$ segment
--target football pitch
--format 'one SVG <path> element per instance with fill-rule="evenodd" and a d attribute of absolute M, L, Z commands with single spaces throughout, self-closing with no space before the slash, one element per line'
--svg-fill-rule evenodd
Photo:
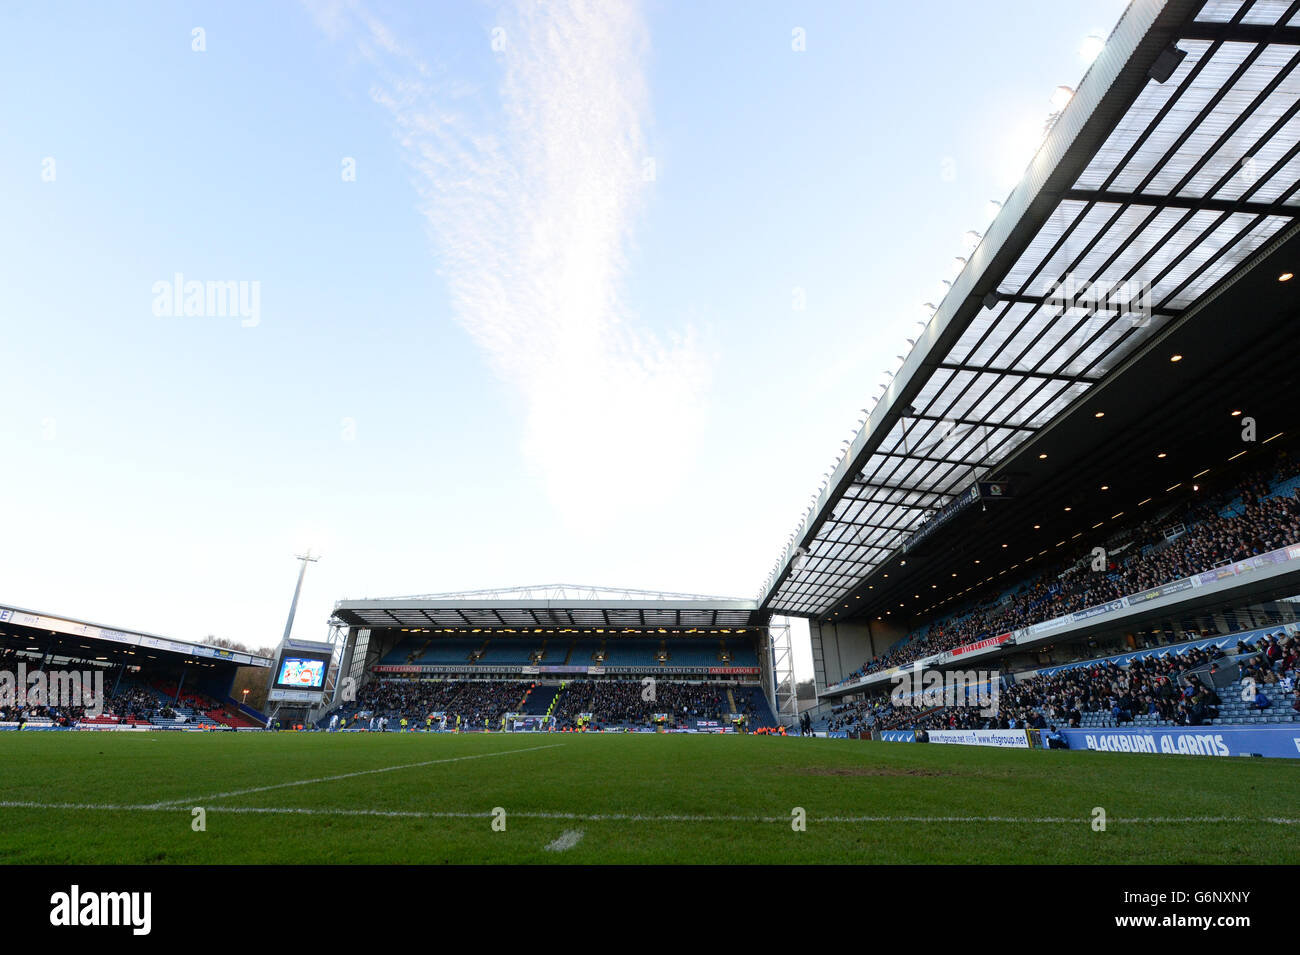
<path fill-rule="evenodd" d="M 0 861 L 7 863 L 313 863 L 1163 863 L 1294 863 L 1300 814 L 1300 761 L 1039 751 L 771 737 L 640 734 L 217 734 L 24 732 L 0 734 Z"/>

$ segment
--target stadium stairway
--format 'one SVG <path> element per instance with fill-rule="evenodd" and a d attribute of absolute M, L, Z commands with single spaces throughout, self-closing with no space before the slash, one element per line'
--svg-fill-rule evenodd
<path fill-rule="evenodd" d="M 259 721 L 242 710 L 240 704 L 232 698 L 227 697 L 225 701 L 217 701 L 216 706 L 205 711 L 207 716 L 221 724 L 236 728 L 259 728 L 265 724 L 265 718 Z"/>
<path fill-rule="evenodd" d="M 732 699 L 739 697 L 741 705 L 736 708 L 737 712 L 741 712 L 746 701 L 751 708 L 750 727 L 761 726 L 777 726 L 776 718 L 761 687 L 757 686 L 741 686 L 736 692 Z"/>
<path fill-rule="evenodd" d="M 159 681 L 147 686 L 139 687 L 151 692 L 186 720 L 165 720 L 160 724 L 152 720 L 157 725 L 171 725 L 178 722 L 205 725 L 239 727 L 251 727 L 256 725 L 252 720 L 238 712 L 238 705 L 232 701 L 227 705 L 202 692 L 178 688 L 176 683 Z M 179 702 L 173 705 L 172 700 L 177 698 L 179 692 Z"/>
<path fill-rule="evenodd" d="M 532 688 L 526 698 L 521 712 L 530 715 L 546 715 L 550 712 L 552 705 L 560 690 L 559 685 L 548 685 L 539 683 Z"/>

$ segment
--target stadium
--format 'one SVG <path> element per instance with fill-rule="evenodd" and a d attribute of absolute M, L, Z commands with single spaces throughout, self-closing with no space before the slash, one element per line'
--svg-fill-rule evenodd
<path fill-rule="evenodd" d="M 35 609 L 0 606 L 0 854 L 8 864 L 847 864 L 1228 865 L 1293 863 L 1300 757 L 1300 437 L 1295 406 L 1300 364 L 1300 3 L 1242 0 L 1133 0 L 1047 131 L 1038 152 L 886 382 L 866 397 L 857 428 L 752 595 L 738 598 L 561 583 L 336 601 L 322 639 L 285 638 L 265 653 L 223 648 Z M 799 694 L 795 643 L 811 645 L 813 695 Z M 55 692 L 72 672 L 79 695 Z"/>

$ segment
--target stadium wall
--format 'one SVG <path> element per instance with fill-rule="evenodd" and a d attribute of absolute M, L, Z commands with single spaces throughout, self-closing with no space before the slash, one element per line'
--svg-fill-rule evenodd
<path fill-rule="evenodd" d="M 883 622 L 854 621 L 821 623 L 809 620 L 809 634 L 812 645 L 815 675 L 818 689 L 824 689 L 829 685 L 842 681 L 865 661 L 871 659 L 905 636 L 908 632 L 905 627 Z"/>

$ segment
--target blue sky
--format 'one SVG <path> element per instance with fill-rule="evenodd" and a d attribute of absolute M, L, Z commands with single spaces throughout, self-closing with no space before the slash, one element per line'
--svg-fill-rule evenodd
<path fill-rule="evenodd" d="M 6 4 L 0 11 L 0 343 L 0 441 L 5 449 L 0 602 L 194 639 L 212 634 L 269 646 L 279 639 L 300 552 L 309 545 L 324 556 L 310 571 L 294 633 L 321 638 L 333 600 L 558 581 L 752 597 L 880 380 L 963 251 L 962 233 L 988 224 L 988 200 L 1006 196 L 1029 160 L 1056 85 L 1076 86 L 1087 66 L 1079 47 L 1088 34 L 1108 35 L 1125 4 L 1111 0 L 866 3 L 323 3 Z M 155 300 L 178 273 L 191 283 L 242 283 L 257 311 L 170 315 Z"/>

